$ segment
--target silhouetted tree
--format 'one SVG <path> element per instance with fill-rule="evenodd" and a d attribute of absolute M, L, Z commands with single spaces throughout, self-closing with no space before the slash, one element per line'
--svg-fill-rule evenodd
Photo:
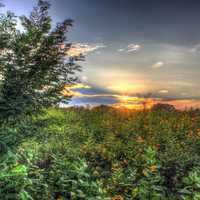
<path fill-rule="evenodd" d="M 165 111 L 172 112 L 176 111 L 176 109 L 173 105 L 161 103 L 159 103 L 155 104 L 152 108 L 153 111 Z"/>

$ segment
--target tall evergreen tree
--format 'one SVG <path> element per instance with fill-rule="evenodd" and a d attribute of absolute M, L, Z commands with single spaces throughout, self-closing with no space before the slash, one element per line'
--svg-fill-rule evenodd
<path fill-rule="evenodd" d="M 5 15 L 2 15 L 0 22 L 0 68 L 1 72 L 0 103 L 0 118 L 6 118 L 13 117 L 24 114 L 30 114 L 42 108 L 54 105 L 60 101 L 63 98 L 62 91 L 66 84 L 74 84 L 77 80 L 76 71 L 80 71 L 80 67 L 77 63 L 78 58 L 71 58 L 67 53 L 71 47 L 71 44 L 66 41 L 66 34 L 71 26 L 73 25 L 73 21 L 69 19 L 57 24 L 57 26 L 53 29 L 51 25 L 53 21 L 49 15 L 50 4 L 44 0 L 39 0 L 38 5 L 34 8 L 29 17 L 23 16 L 19 18 L 24 29 L 22 32 L 16 29 L 16 18 L 13 14 L 9 12 Z"/>

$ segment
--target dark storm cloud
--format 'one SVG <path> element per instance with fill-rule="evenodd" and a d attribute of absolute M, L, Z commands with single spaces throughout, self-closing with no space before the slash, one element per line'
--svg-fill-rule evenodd
<path fill-rule="evenodd" d="M 104 96 L 98 95 L 100 96 L 96 96 L 86 97 L 85 96 L 79 97 L 73 97 L 71 102 L 69 103 L 72 105 L 80 105 L 89 104 L 93 105 L 98 104 L 108 104 L 110 105 L 115 104 L 119 102 L 115 97 L 111 96 Z"/>
<path fill-rule="evenodd" d="M 59 21 L 69 17 L 75 20 L 75 26 L 74 31 L 71 37 L 77 40 L 97 40 L 102 38 L 106 41 L 112 42 L 117 41 L 128 41 L 136 39 L 141 41 L 146 40 L 183 45 L 190 45 L 198 43 L 200 40 L 200 24 L 199 20 L 200 16 L 200 0 L 49 0 L 52 4 L 51 12 L 55 21 Z M 25 0 L 17 0 L 13 1 L 9 0 L 4 0 L 5 7 L 12 10 L 19 14 L 23 14 L 29 12 L 33 5 L 38 1 L 34 0 L 27 1 Z"/>
<path fill-rule="evenodd" d="M 109 91 L 105 88 L 93 86 L 92 87 L 92 84 L 90 88 L 86 88 L 80 89 L 82 88 L 73 89 L 73 91 L 77 91 L 84 95 L 84 94 L 86 95 L 90 95 L 105 94 L 111 94 L 110 91 Z"/>
<path fill-rule="evenodd" d="M 140 38 L 141 42 L 144 38 L 150 40 L 183 45 L 194 44 L 199 41 L 200 31 L 200 25 L 199 21 L 200 15 L 200 0 L 124 0 L 56 0 L 52 0 L 54 7 L 54 14 L 58 17 L 66 17 L 67 15 L 75 19 L 75 23 L 82 28 L 82 38 L 101 37 L 108 41 L 119 40 L 127 40 L 135 38 Z"/>

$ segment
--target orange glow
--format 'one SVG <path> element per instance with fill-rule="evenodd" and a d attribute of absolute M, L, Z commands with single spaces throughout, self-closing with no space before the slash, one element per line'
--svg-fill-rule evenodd
<path fill-rule="evenodd" d="M 157 103 L 157 101 L 153 99 L 148 98 L 144 98 L 134 97 L 126 95 L 118 95 L 117 98 L 121 101 L 113 106 L 113 107 L 118 108 L 134 109 L 136 110 L 151 109 L 153 105 Z"/>
<path fill-rule="evenodd" d="M 108 86 L 107 85 L 107 89 L 117 92 L 122 93 L 120 94 L 128 93 L 126 94 L 130 93 L 128 94 L 135 92 L 141 91 L 144 87 L 142 84 L 131 83 L 124 80 L 122 81 L 115 81 L 113 86 L 112 84 Z"/>
<path fill-rule="evenodd" d="M 170 104 L 174 106 L 178 109 L 180 110 L 184 110 L 184 109 L 193 107 L 194 108 L 200 108 L 200 102 L 199 100 L 191 99 L 185 99 L 181 100 L 177 100 L 165 101 L 165 103 Z"/>
<path fill-rule="evenodd" d="M 144 105 L 140 103 L 141 104 L 125 104 L 121 103 L 123 104 L 117 104 L 113 105 L 114 108 L 123 109 L 128 109 L 139 110 L 150 109 L 152 106 L 149 105 L 145 107 Z"/>
<path fill-rule="evenodd" d="M 122 96 L 120 102 L 113 105 L 114 108 L 123 109 L 132 109 L 136 110 L 151 109 L 155 104 L 160 103 L 168 104 L 173 105 L 176 109 L 181 110 L 192 108 L 200 108 L 200 101 L 198 100 L 175 100 L 163 101 L 162 99 L 158 99 L 148 98 L 147 99 L 143 98 L 137 98 L 136 96 L 134 101 L 133 99 L 135 98 L 131 97 L 130 98 Z M 119 97 L 118 97 L 119 99 L 121 98 Z M 132 100 L 130 99 L 133 98 Z"/>
<path fill-rule="evenodd" d="M 81 96 L 83 95 L 79 92 L 70 90 L 68 90 L 65 89 L 61 92 L 63 96 Z"/>
<path fill-rule="evenodd" d="M 86 85 L 79 83 L 72 85 L 65 85 L 64 88 L 61 93 L 63 96 L 83 96 L 83 94 L 77 91 L 72 90 L 75 89 L 83 89 L 83 88 L 85 89 L 92 88 L 88 85 Z"/>
<path fill-rule="evenodd" d="M 121 102 L 132 102 L 137 101 L 140 99 L 138 97 L 134 97 L 126 95 L 117 95 L 117 97 L 120 101 Z"/>
<path fill-rule="evenodd" d="M 121 101 L 124 101 L 125 102 L 129 100 L 129 96 L 121 96 Z"/>
<path fill-rule="evenodd" d="M 173 105 L 176 109 L 183 110 L 186 108 L 192 108 L 190 107 L 196 108 L 200 108 L 200 101 L 196 99 L 186 99 L 168 100 L 168 101 L 158 98 L 150 98 L 142 97 L 132 96 L 127 92 L 123 92 L 122 95 L 118 94 L 84 94 L 76 90 L 79 89 L 85 89 L 92 88 L 88 85 L 79 83 L 75 85 L 66 85 L 61 93 L 65 96 L 82 97 L 92 98 L 96 97 L 105 97 L 112 98 L 116 100 L 117 100 L 115 104 L 107 104 L 115 108 L 125 110 L 129 109 L 138 110 L 151 109 L 153 105 L 158 104 L 156 103 L 161 103 Z M 125 90 L 129 90 L 125 87 L 121 88 L 121 92 L 124 89 Z M 49 88 L 45 88 L 43 89 L 47 89 Z"/>
<path fill-rule="evenodd" d="M 78 84 L 70 85 L 66 85 L 65 88 L 70 89 L 83 89 L 84 88 L 85 89 L 92 88 L 88 85 L 87 85 L 80 83 L 76 83 Z"/>

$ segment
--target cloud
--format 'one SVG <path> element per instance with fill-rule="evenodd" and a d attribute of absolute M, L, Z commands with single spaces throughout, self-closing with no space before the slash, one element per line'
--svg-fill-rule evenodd
<path fill-rule="evenodd" d="M 82 96 L 82 93 L 79 91 L 77 90 L 84 89 L 89 89 L 92 87 L 90 86 L 85 84 L 79 83 L 72 85 L 65 85 L 64 90 L 63 88 L 62 94 L 65 96 Z"/>
<path fill-rule="evenodd" d="M 141 46 L 138 44 L 129 44 L 127 47 L 127 52 L 134 52 L 140 50 Z"/>
<path fill-rule="evenodd" d="M 190 52 L 195 53 L 199 53 L 200 51 L 200 43 L 195 45 L 194 44 L 193 48 L 190 49 Z"/>
<path fill-rule="evenodd" d="M 83 82 L 87 82 L 88 81 L 88 77 L 86 76 L 82 76 L 81 79 Z"/>
<path fill-rule="evenodd" d="M 105 48 L 107 46 L 103 44 L 96 44 L 80 43 L 75 43 L 74 45 L 73 43 L 70 49 L 67 53 L 68 55 L 73 56 L 77 56 L 81 54 L 86 55 L 97 50 L 101 48 Z"/>
<path fill-rule="evenodd" d="M 151 67 L 155 69 L 157 68 L 161 68 L 160 67 L 164 66 L 164 62 L 160 61 L 157 62 Z"/>
<path fill-rule="evenodd" d="M 122 52 L 126 50 L 122 48 L 121 48 L 117 50 L 119 51 L 117 52 Z"/>
<path fill-rule="evenodd" d="M 185 92 L 182 92 L 181 95 L 183 96 L 187 96 L 189 94 Z"/>
<path fill-rule="evenodd" d="M 118 49 L 118 52 L 136 52 L 140 50 L 141 49 L 141 45 L 137 44 L 134 44 L 133 43 L 129 44 L 126 48 L 122 48 Z"/>
<path fill-rule="evenodd" d="M 65 86 L 71 89 L 88 89 L 92 87 L 90 86 L 85 84 L 79 83 L 76 84 L 71 86 Z"/>
<path fill-rule="evenodd" d="M 192 87 L 196 84 L 190 82 L 182 81 L 173 81 L 169 82 L 170 85 L 181 86 L 188 87 Z"/>
<path fill-rule="evenodd" d="M 169 91 L 165 89 L 161 90 L 158 92 L 162 94 L 167 94 Z"/>

